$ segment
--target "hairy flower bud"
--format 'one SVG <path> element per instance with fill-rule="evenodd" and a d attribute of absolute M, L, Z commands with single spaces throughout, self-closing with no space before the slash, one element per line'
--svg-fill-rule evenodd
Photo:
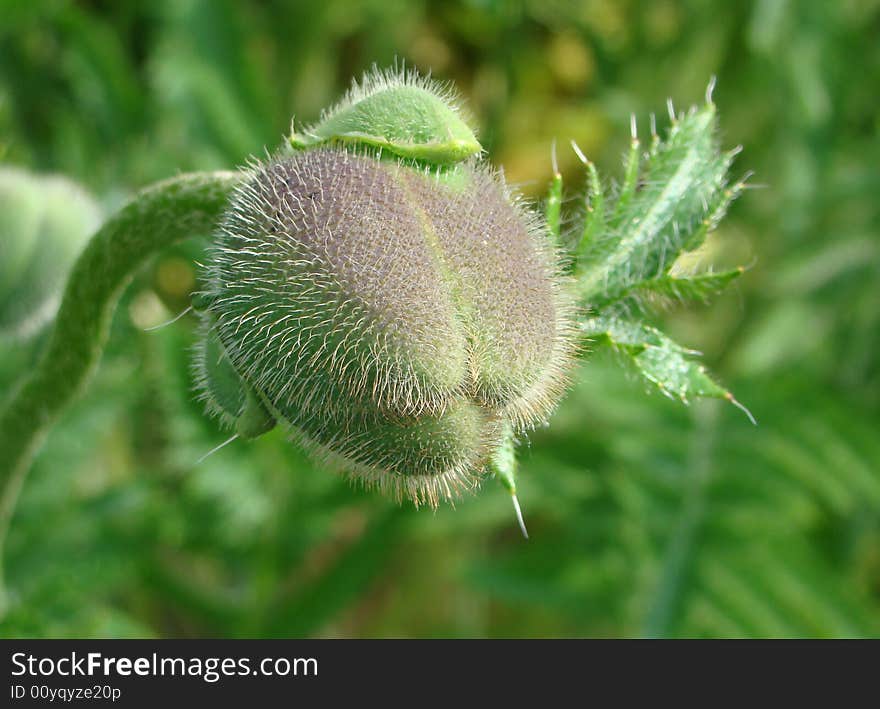
<path fill-rule="evenodd" d="M 332 148 L 319 148 L 259 166 L 232 199 L 215 244 L 209 270 L 208 313 L 226 358 L 273 416 L 289 425 L 307 445 L 368 484 L 430 505 L 476 483 L 493 451 L 501 444 L 505 423 L 522 430 L 546 418 L 560 397 L 571 348 L 570 308 L 559 286 L 556 258 L 536 217 L 514 202 L 497 176 L 480 167 L 465 164 L 450 170 L 429 171 Z"/>

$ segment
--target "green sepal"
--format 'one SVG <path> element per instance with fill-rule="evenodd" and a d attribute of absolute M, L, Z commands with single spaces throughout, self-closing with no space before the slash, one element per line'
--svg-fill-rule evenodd
<path fill-rule="evenodd" d="M 245 404 L 236 422 L 235 430 L 239 437 L 247 440 L 261 436 L 274 428 L 277 422 L 248 384 L 243 384 L 245 399 Z"/>
<path fill-rule="evenodd" d="M 208 414 L 219 419 L 224 428 L 234 427 L 238 436 L 243 439 L 254 439 L 275 427 L 276 421 L 247 382 L 241 378 L 231 361 L 208 317 L 204 316 L 194 361 L 194 373 L 199 397 L 204 403 Z"/>
<path fill-rule="evenodd" d="M 440 165 L 451 164 L 481 153 L 482 148 L 474 133 L 462 118 L 456 108 L 428 83 L 421 85 L 404 76 L 375 76 L 365 78 L 364 88 L 356 88 L 350 97 L 329 112 L 317 123 L 301 131 L 292 130 L 288 140 L 292 149 L 301 150 L 325 144 L 338 144 L 367 147 L 379 151 L 385 151 L 402 158 Z"/>
<path fill-rule="evenodd" d="M 199 399 L 204 402 L 207 414 L 217 418 L 225 428 L 237 426 L 237 420 L 246 406 L 246 394 L 240 377 L 234 368 L 214 329 L 210 327 L 208 319 L 205 318 L 198 338 L 194 360 L 194 377 Z"/>

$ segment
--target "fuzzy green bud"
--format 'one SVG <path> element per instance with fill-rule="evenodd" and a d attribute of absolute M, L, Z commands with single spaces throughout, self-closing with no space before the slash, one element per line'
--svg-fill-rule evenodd
<path fill-rule="evenodd" d="M 320 148 L 260 165 L 234 195 L 214 244 L 205 301 L 211 328 L 233 368 L 275 418 L 286 423 L 304 444 L 360 479 L 396 495 L 432 504 L 478 482 L 509 425 L 521 431 L 546 418 L 562 394 L 571 350 L 571 309 L 559 282 L 557 259 L 539 219 L 518 204 L 495 173 L 475 165 L 461 165 L 449 171 L 422 170 L 335 148 Z"/>

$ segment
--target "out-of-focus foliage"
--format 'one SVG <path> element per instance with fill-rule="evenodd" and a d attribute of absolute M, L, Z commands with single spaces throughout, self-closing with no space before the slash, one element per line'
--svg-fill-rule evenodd
<path fill-rule="evenodd" d="M 53 318 L 70 268 L 82 248 L 101 222 L 100 210 L 89 195 L 74 183 L 62 177 L 38 177 L 22 169 L 0 167 L 0 318 L 0 336 L 10 339 L 28 338 Z"/>
<path fill-rule="evenodd" d="M 276 431 L 250 444 L 234 443 L 196 466 L 193 461 L 223 439 L 192 397 L 188 360 L 196 324 L 189 318 L 153 333 L 142 332 L 186 306 L 201 246 L 191 242 L 164 256 L 129 288 L 115 321 L 111 342 L 93 386 L 53 432 L 27 483 L 6 540 L 7 607 L 0 626 L 2 635 L 423 636 L 880 636 L 880 224 L 877 89 L 880 84 L 880 2 L 860 2 L 528 1 L 253 3 L 181 0 L 146 3 L 0 1 L 0 151 L 4 162 L 74 178 L 111 209 L 139 186 L 184 170 L 229 167 L 280 143 L 292 116 L 308 123 L 370 64 L 390 65 L 396 55 L 457 83 L 472 109 L 489 155 L 524 192 L 538 198 L 546 187 L 554 138 L 570 200 L 582 199 L 583 168 L 566 146 L 572 138 L 604 174 L 619 174 L 633 111 L 644 128 L 653 110 L 662 128 L 666 97 L 697 103 L 713 73 L 724 144 L 746 146 L 737 163 L 757 174 L 703 249 L 705 261 L 751 267 L 716 304 L 653 314 L 678 341 L 699 349 L 720 382 L 753 410 L 758 428 L 722 401 L 679 404 L 620 374 L 610 353 L 595 352 L 550 427 L 536 432 L 522 454 L 519 488 L 532 539 L 519 538 L 505 490 L 492 485 L 451 509 L 420 513 L 358 491 L 311 463 Z M 30 361 L 39 341 L 0 344 L 0 381 L 5 392 Z"/>

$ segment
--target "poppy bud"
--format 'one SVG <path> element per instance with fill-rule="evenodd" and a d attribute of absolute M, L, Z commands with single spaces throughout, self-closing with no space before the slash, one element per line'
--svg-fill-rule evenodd
<path fill-rule="evenodd" d="M 274 418 L 287 424 L 306 447 L 335 462 L 353 476 L 394 495 L 432 504 L 478 482 L 508 423 L 520 431 L 546 418 L 561 396 L 571 352 L 571 309 L 557 275 L 557 260 L 538 219 L 513 200 L 499 177 L 470 163 L 435 172 L 334 148 L 318 148 L 258 166 L 232 199 L 216 239 L 209 268 L 208 315 L 225 357 Z"/>

